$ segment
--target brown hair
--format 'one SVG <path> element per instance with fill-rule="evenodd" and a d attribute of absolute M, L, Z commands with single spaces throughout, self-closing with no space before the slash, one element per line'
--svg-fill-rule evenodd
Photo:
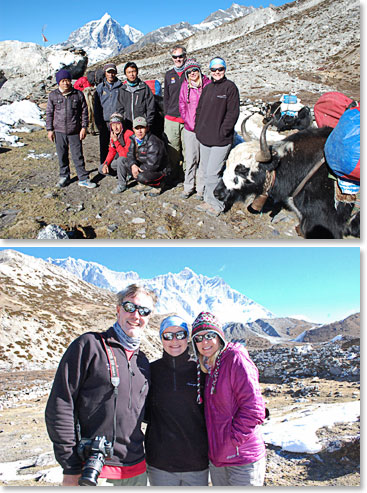
<path fill-rule="evenodd" d="M 139 293 L 143 293 L 151 297 L 152 298 L 154 306 L 157 302 L 158 298 L 156 292 L 147 288 L 143 286 L 139 286 L 138 284 L 130 284 L 124 289 L 117 293 L 116 297 L 117 299 L 117 305 L 121 305 L 125 298 L 129 296 L 133 296 Z"/>

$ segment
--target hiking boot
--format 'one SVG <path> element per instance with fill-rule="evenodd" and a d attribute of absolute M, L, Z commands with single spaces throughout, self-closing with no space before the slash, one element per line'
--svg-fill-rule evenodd
<path fill-rule="evenodd" d="M 58 182 L 56 186 L 56 187 L 61 188 L 63 188 L 67 186 L 70 182 L 70 178 L 68 177 L 61 177 Z"/>
<path fill-rule="evenodd" d="M 126 184 L 118 184 L 111 192 L 111 194 L 118 194 L 124 192 L 127 188 Z"/>
<path fill-rule="evenodd" d="M 194 198 L 200 201 L 203 201 L 204 199 L 203 195 L 198 193 L 197 192 L 194 196 Z"/>
<path fill-rule="evenodd" d="M 216 210 L 210 205 L 205 202 L 202 204 L 200 204 L 195 207 L 195 211 L 196 210 L 204 212 L 209 215 L 215 217 L 219 216 L 221 213 L 221 211 L 218 211 Z"/>
<path fill-rule="evenodd" d="M 80 180 L 78 184 L 81 187 L 85 187 L 90 189 L 95 188 L 97 187 L 96 183 L 92 182 L 88 179 L 84 180 Z"/>
<path fill-rule="evenodd" d="M 189 191 L 191 192 L 182 192 L 180 195 L 180 197 L 184 199 L 188 199 L 190 197 L 194 194 L 194 191 Z"/>

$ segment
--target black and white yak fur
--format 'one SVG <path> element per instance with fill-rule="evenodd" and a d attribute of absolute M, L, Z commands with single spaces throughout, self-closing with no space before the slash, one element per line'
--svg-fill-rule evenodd
<path fill-rule="evenodd" d="M 253 143 L 246 143 L 240 144 L 232 150 L 228 158 L 222 177 L 215 190 L 214 195 L 229 206 L 238 200 L 245 201 L 251 195 L 262 195 L 267 171 L 275 170 L 275 181 L 269 193 L 273 201 L 296 213 L 300 222 L 300 234 L 306 238 L 341 238 L 345 235 L 359 236 L 359 215 L 353 220 L 353 224 L 349 225 L 354 204 L 334 201 L 334 180 L 328 178 L 328 166 L 324 163 L 317 171 L 293 200 L 291 196 L 305 176 L 323 156 L 323 151 L 326 140 L 332 129 L 327 127 L 321 128 L 309 128 L 291 135 L 270 147 L 271 156 L 268 162 L 258 162 L 255 157 L 259 148 L 253 147 Z"/>

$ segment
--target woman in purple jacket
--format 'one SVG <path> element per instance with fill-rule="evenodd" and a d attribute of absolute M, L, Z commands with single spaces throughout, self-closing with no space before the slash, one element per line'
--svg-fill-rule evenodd
<path fill-rule="evenodd" d="M 195 193 L 195 177 L 196 179 L 196 191 L 199 199 L 203 200 L 204 184 L 204 177 L 199 167 L 198 170 L 200 155 L 200 144 L 196 137 L 194 130 L 195 124 L 196 111 L 203 88 L 211 82 L 208 77 L 202 74 L 199 63 L 192 59 L 187 59 L 184 68 L 185 79 L 182 83 L 179 98 L 179 108 L 181 116 L 184 121 L 184 136 L 186 165 L 183 198 L 188 198 Z"/>
<path fill-rule="evenodd" d="M 210 475 L 213 486 L 263 486 L 265 471 L 266 451 L 260 428 L 265 418 L 265 405 L 260 390 L 258 371 L 245 348 L 240 343 L 227 343 L 221 325 L 214 315 L 208 312 L 201 312 L 195 320 L 192 326 L 192 338 L 194 351 L 198 358 L 198 376 L 200 368 L 207 373 L 204 394 L 205 416 L 208 436 L 209 452 L 209 463 Z M 203 401 L 198 385 L 198 402 Z"/>

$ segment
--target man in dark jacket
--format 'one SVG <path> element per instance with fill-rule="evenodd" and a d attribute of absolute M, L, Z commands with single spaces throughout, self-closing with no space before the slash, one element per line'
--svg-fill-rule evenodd
<path fill-rule="evenodd" d="M 47 405 L 45 414 L 47 430 L 54 447 L 55 456 L 63 470 L 63 486 L 77 486 L 80 478 L 84 476 L 83 461 L 76 450 L 80 438 L 92 440 L 97 437 L 105 437 L 113 446 L 112 456 L 104 456 L 105 463 L 99 476 L 98 485 L 145 486 L 147 482 L 143 440 L 141 426 L 150 380 L 149 362 L 139 347 L 156 301 L 156 295 L 151 291 L 133 283 L 117 294 L 117 322 L 105 332 L 88 332 L 75 339 L 66 351 L 59 365 Z"/>
<path fill-rule="evenodd" d="M 136 117 L 141 116 L 145 117 L 148 125 L 151 129 L 155 116 L 155 102 L 153 94 L 148 85 L 138 77 L 138 66 L 133 62 L 127 62 L 124 68 L 124 74 L 126 75 L 127 81 L 122 85 L 117 98 L 117 112 L 122 114 L 124 117 L 124 127 L 128 129 L 132 130 L 133 126 L 133 121 Z"/>
<path fill-rule="evenodd" d="M 100 162 L 103 163 L 107 155 L 108 151 L 110 136 L 110 130 L 109 121 L 112 114 L 116 112 L 118 93 L 123 83 L 117 78 L 117 69 L 116 65 L 112 63 L 108 63 L 103 67 L 105 76 L 102 82 L 97 85 L 94 102 L 94 107 L 95 121 L 100 133 L 99 139 L 100 141 Z"/>
<path fill-rule="evenodd" d="M 165 178 L 167 162 L 167 155 L 163 141 L 150 132 L 144 117 L 136 117 L 133 122 L 134 134 L 131 138 L 132 140 L 127 157 L 128 167 L 132 175 L 140 184 L 155 187 L 161 187 Z"/>
<path fill-rule="evenodd" d="M 170 165 L 170 171 L 173 181 L 183 181 L 185 168 L 184 145 L 183 130 L 184 132 L 184 121 L 180 115 L 179 106 L 179 96 L 182 82 L 185 80 L 184 73 L 184 68 L 186 60 L 186 50 L 184 46 L 177 45 L 172 48 L 171 53 L 174 67 L 166 72 L 164 82 L 164 92 L 163 101 L 165 118 L 164 125 L 164 130 L 169 142 L 168 149 L 168 153 Z M 182 169 L 180 166 L 180 161 L 182 161 Z"/>
<path fill-rule="evenodd" d="M 55 142 L 59 162 L 60 172 L 60 177 L 57 185 L 59 188 L 66 187 L 70 181 L 69 146 L 79 181 L 79 186 L 90 188 L 95 188 L 97 185 L 89 180 L 89 174 L 86 170 L 82 146 L 82 141 L 86 136 L 88 124 L 88 110 L 85 98 L 82 92 L 72 88 L 71 75 L 69 71 L 63 69 L 56 73 L 56 81 L 59 88 L 51 92 L 49 95 L 46 112 L 46 127 L 48 134 L 48 138 L 51 142 Z"/>

